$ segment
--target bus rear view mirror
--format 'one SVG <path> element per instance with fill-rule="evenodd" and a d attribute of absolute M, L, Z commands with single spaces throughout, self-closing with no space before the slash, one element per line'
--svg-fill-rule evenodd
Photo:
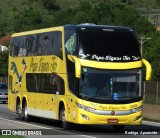
<path fill-rule="evenodd" d="M 142 59 L 142 62 L 145 64 L 146 68 L 146 80 L 150 80 L 151 78 L 152 68 L 148 61 L 144 59 Z"/>
<path fill-rule="evenodd" d="M 75 74 L 76 78 L 81 78 L 81 65 L 79 60 L 76 56 L 70 55 L 68 55 L 68 59 L 75 63 Z"/>

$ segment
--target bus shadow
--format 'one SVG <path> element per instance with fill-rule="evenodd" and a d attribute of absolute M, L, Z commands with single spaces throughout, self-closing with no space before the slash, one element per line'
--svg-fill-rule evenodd
<path fill-rule="evenodd" d="M 138 132 L 143 131 L 147 132 L 148 131 L 155 131 L 160 132 L 160 127 L 147 125 L 137 125 L 135 126 L 131 125 L 127 125 L 125 129 L 126 130 L 120 131 L 115 131 L 112 126 L 113 125 L 83 125 L 75 124 L 71 123 L 70 125 L 70 129 L 66 131 L 71 132 L 73 132 L 73 134 L 76 130 L 76 134 L 78 132 L 82 134 L 103 135 L 107 135 L 112 134 L 116 135 L 121 134 L 125 134 L 126 131 L 129 132 L 133 131 Z M 47 127 L 51 127 L 50 128 L 54 127 L 54 129 L 62 131 L 64 129 L 61 127 L 61 123 L 60 121 L 47 119 L 36 117 L 32 117 L 30 121 L 28 122 L 32 123 L 41 124 Z M 17 117 L 16 120 L 19 120 Z"/>

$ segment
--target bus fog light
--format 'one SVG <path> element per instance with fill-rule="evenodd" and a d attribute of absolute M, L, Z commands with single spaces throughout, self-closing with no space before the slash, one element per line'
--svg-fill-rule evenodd
<path fill-rule="evenodd" d="M 133 120 L 135 121 L 139 120 L 142 116 L 142 115 L 138 116 Z"/>
<path fill-rule="evenodd" d="M 83 114 L 81 114 L 81 117 L 85 119 L 86 120 L 90 120 L 88 116 Z"/>

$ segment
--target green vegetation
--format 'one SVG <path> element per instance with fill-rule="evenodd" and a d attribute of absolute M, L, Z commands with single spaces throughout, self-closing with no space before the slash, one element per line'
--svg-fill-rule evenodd
<path fill-rule="evenodd" d="M 7 76 L 8 70 L 7 71 L 8 67 L 8 61 L 7 63 L 8 59 L 8 51 L 3 52 L 1 53 L 0 51 L 0 76 Z"/>
<path fill-rule="evenodd" d="M 1 138 L 26 138 L 23 136 L 17 136 L 19 135 L 16 136 L 12 135 L 14 136 L 10 135 L 12 136 L 4 136 L 0 135 Z"/>
<path fill-rule="evenodd" d="M 153 26 L 134 8 L 136 3 L 139 5 L 137 0 L 123 0 L 79 0 L 80 1 L 74 0 L 24 0 L 15 0 L 11 5 L 10 0 L 4 0 L 0 2 L 0 16 L 1 20 L 0 25 L 1 30 L 0 33 L 0 37 L 17 32 L 29 30 L 49 27 L 53 26 L 57 26 L 67 24 L 75 24 L 85 22 L 90 22 L 98 24 L 120 25 L 133 27 L 138 33 L 142 34 L 150 32 L 154 30 Z M 146 0 L 143 0 L 144 5 L 146 2 Z"/>
<path fill-rule="evenodd" d="M 88 22 L 90 23 L 101 24 L 113 25 L 128 26 L 132 28 L 136 31 L 139 36 L 148 37 L 153 38 L 145 43 L 143 47 L 143 57 L 147 59 L 152 64 L 153 70 L 153 75 L 152 80 L 160 80 L 160 61 L 159 63 L 160 55 L 160 34 L 155 29 L 153 24 L 148 21 L 148 17 L 149 13 L 153 13 L 154 10 L 150 9 L 156 9 L 160 8 L 160 4 L 159 0 L 98 0 L 24 0 L 14 0 L 11 4 L 11 0 L 4 0 L 0 2 L 0 20 L 1 18 L 0 27 L 0 37 L 13 34 L 13 33 L 18 32 L 49 27 L 57 26 L 61 25 L 70 24 L 76 24 Z M 7 73 L 7 62 L 5 54 L 3 54 L 3 58 L 4 59 L 0 58 L 0 74 L 5 76 Z"/>

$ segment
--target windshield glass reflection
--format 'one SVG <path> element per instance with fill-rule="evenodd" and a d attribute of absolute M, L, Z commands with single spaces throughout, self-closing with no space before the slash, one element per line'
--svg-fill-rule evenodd
<path fill-rule="evenodd" d="M 117 100 L 126 100 L 136 98 L 141 96 L 141 92 L 140 87 L 141 83 L 141 79 L 140 77 L 141 71 L 138 69 L 123 71 L 116 71 L 104 70 L 88 68 L 86 68 L 86 67 L 82 69 L 82 76 L 80 80 L 80 83 L 79 94 L 82 98 L 86 100 L 95 99 Z"/>

